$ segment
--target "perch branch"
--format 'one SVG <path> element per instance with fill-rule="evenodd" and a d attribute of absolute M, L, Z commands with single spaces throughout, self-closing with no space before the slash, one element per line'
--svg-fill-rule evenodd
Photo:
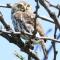
<path fill-rule="evenodd" d="M 6 34 L 17 35 L 23 34 L 31 36 L 33 35 L 27 33 L 21 32 L 23 33 L 19 32 L 14 32 L 8 31 L 0 30 L 0 35 L 5 33 Z M 57 41 L 57 39 L 55 39 L 47 37 L 36 37 L 35 40 L 37 39 L 38 40 L 44 39 L 52 41 L 59 43 L 60 43 L 60 41 Z"/>
<path fill-rule="evenodd" d="M 18 35 L 23 34 L 31 36 L 32 34 L 25 32 L 14 32 L 12 31 L 0 30 L 0 34 L 4 33 L 14 35 Z"/>
<path fill-rule="evenodd" d="M 41 60 L 36 56 L 36 54 L 34 54 L 32 50 L 29 49 L 26 49 L 27 47 L 24 47 L 24 45 L 23 42 L 20 40 L 20 37 L 17 37 L 17 39 L 15 39 L 15 37 L 12 37 L 9 35 L 8 34 L 12 34 L 12 32 L 5 32 L 5 31 L 2 31 L 4 33 L 0 35 L 7 39 L 10 43 L 13 43 L 16 44 L 19 48 L 21 48 L 21 50 L 22 50 L 27 53 L 29 56 L 33 57 L 34 59 L 36 59 L 36 60 Z M 18 39 L 18 42 L 17 42 L 17 39 Z M 18 32 L 17 34 L 19 34 Z M 9 33 L 7 34 L 7 33 Z"/>
<path fill-rule="evenodd" d="M 60 10 L 60 5 L 59 4 L 55 5 L 51 4 L 50 2 L 46 1 L 49 5 L 50 6 Z"/>

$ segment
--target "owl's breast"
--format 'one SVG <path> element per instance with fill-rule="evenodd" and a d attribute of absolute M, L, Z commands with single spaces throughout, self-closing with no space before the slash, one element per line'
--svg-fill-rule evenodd
<path fill-rule="evenodd" d="M 21 11 L 18 11 L 18 12 L 14 13 L 14 17 L 15 17 L 15 19 L 18 23 L 17 25 L 19 24 L 19 26 L 18 26 L 20 30 L 22 30 L 22 31 L 25 30 L 27 32 L 29 31 L 29 33 L 32 33 L 34 31 L 34 17 L 33 17 L 33 14 L 30 13 L 27 13 L 27 12 L 21 12 Z M 26 30 L 26 29 L 28 29 Z M 29 30 L 27 31 L 27 30 Z M 32 17 L 31 16 L 32 16 Z M 25 26 L 24 25 L 25 25 Z M 22 29 L 23 29 L 23 30 Z"/>

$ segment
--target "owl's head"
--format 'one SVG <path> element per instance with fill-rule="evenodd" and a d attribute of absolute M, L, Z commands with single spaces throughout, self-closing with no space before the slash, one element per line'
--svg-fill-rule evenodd
<path fill-rule="evenodd" d="M 24 2 L 20 2 L 18 5 L 17 3 L 17 7 L 20 11 L 24 11 L 23 12 L 27 10 L 32 10 L 32 9 L 31 5 L 23 1 Z"/>

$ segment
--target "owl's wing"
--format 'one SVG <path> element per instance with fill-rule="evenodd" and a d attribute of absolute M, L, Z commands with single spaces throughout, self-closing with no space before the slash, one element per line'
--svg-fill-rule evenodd
<path fill-rule="evenodd" d="M 36 28 L 40 35 L 41 36 L 45 36 L 44 30 L 40 21 L 37 19 L 36 22 Z"/>

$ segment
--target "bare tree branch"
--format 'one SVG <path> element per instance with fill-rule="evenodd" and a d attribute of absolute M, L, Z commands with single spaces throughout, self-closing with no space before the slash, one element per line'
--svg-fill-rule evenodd
<path fill-rule="evenodd" d="M 55 24 L 54 22 L 49 19 L 46 18 L 38 15 L 37 17 L 45 21 Z"/>
<path fill-rule="evenodd" d="M 0 20 L 2 24 L 3 24 L 6 29 L 6 30 L 10 30 L 10 27 L 4 20 L 2 13 L 0 11 Z"/>
<path fill-rule="evenodd" d="M 20 32 L 16 32 L 10 31 L 0 30 L 0 36 L 2 34 L 6 34 L 17 35 L 23 34 L 27 35 L 32 36 L 31 34 Z M 40 39 L 44 39 L 56 42 L 60 43 L 60 41 L 57 41 L 57 39 L 54 39 L 50 37 L 35 37 L 35 39 L 40 40 Z"/>
<path fill-rule="evenodd" d="M 0 5 L 0 7 L 7 8 L 12 8 L 11 4 L 7 4 L 6 6 Z"/>
<path fill-rule="evenodd" d="M 39 2 L 46 10 L 50 16 L 53 20 L 56 25 L 59 29 L 60 31 L 60 23 L 58 21 L 57 17 L 54 13 L 50 11 L 49 7 L 47 6 L 45 2 L 47 1 L 43 0 L 39 0 Z"/>
<path fill-rule="evenodd" d="M 21 50 L 25 52 L 32 57 L 37 60 L 39 60 L 39 58 L 35 55 L 37 54 L 33 53 L 34 52 L 30 49 L 28 49 L 25 45 L 24 47 L 24 43 L 20 40 L 20 37 L 17 37 L 17 39 L 13 36 L 7 35 L 9 34 L 13 34 L 11 32 L 7 32 L 1 31 L 4 33 L 0 35 L 7 39 L 10 43 L 14 43 L 15 44 L 20 48 L 21 48 Z M 18 33 L 17 32 L 17 34 L 18 34 Z M 26 48 L 27 48 L 27 49 L 26 50 Z"/>
<path fill-rule="evenodd" d="M 31 57 L 35 59 L 36 60 L 40 60 L 37 56 L 31 49 L 26 46 L 26 43 L 25 45 L 21 39 L 20 38 L 21 33 L 22 34 L 31 36 L 33 35 L 26 32 L 22 33 L 24 32 L 14 32 L 10 27 L 4 20 L 3 16 L 0 11 L 0 20 L 2 24 L 3 24 L 6 29 L 6 31 L 4 30 L 0 30 L 0 35 L 7 39 L 10 43 L 14 43 L 15 44 L 20 48 L 21 48 L 22 51 L 27 53 L 30 59 L 30 57 Z M 46 0 L 35 0 L 35 1 L 37 5 L 36 4 L 36 9 L 35 14 L 36 12 L 35 23 L 34 21 L 35 25 L 34 28 L 36 32 L 36 19 L 39 18 L 41 19 L 52 23 L 56 25 L 55 26 L 60 30 L 60 24 L 58 20 L 56 15 L 52 12 L 51 11 L 48 6 L 45 2 L 47 2 L 49 5 L 50 6 L 58 9 L 59 11 L 58 17 L 60 14 L 60 6 L 58 5 L 56 6 L 52 4 Z M 60 43 L 60 40 L 59 42 L 56 38 L 56 33 L 57 33 L 55 28 L 55 31 L 54 38 L 49 37 L 51 38 L 47 37 L 38 37 L 40 38 L 33 36 L 36 37 L 30 40 L 34 43 L 32 44 L 36 44 L 40 43 L 38 44 L 42 43 L 42 48 L 46 47 L 45 46 L 43 42 L 40 40 L 48 40 L 52 41 L 52 46 L 48 49 L 47 53 L 49 53 L 49 52 L 53 46 L 54 52 L 54 60 L 56 60 L 57 51 L 56 50 L 55 46 L 55 42 Z M 52 22 L 50 19 L 42 17 L 38 15 L 39 3 L 44 7 L 50 16 L 53 20 Z M 11 4 L 7 4 L 6 6 L 0 6 L 0 7 L 7 8 L 11 8 L 13 7 L 9 5 Z M 42 50 L 46 51 L 44 49 Z M 35 31 L 34 34 L 36 33 Z M 45 56 L 45 51 L 44 53 Z M 44 59 L 46 60 L 46 58 Z M 43 45 L 44 45 L 44 46 L 43 47 Z"/>
<path fill-rule="evenodd" d="M 56 60 L 57 53 L 55 45 L 55 42 L 52 42 L 52 44 L 54 51 L 54 60 Z M 56 38 L 57 28 L 55 24 L 55 27 L 54 38 Z"/>

